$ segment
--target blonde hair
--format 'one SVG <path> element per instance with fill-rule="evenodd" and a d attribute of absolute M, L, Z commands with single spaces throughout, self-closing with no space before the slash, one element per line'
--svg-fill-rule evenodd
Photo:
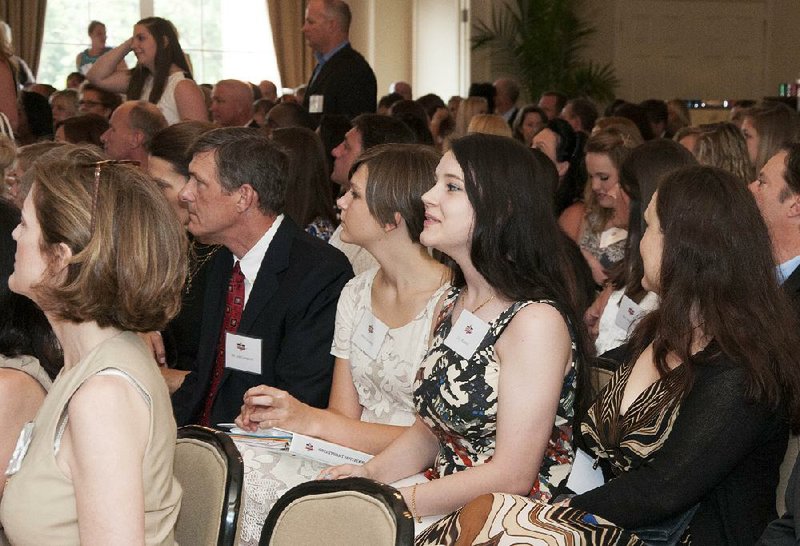
<path fill-rule="evenodd" d="M 42 231 L 41 248 L 53 268 L 61 255 L 60 245 L 66 245 L 72 252 L 63 281 L 57 281 L 58 276 L 49 273 L 35 289 L 41 308 L 59 319 L 74 322 L 96 321 L 99 326 L 142 332 L 162 329 L 178 313 L 187 267 L 187 244 L 185 232 L 153 180 L 132 165 L 86 163 L 86 159 L 102 160 L 103 156 L 87 147 L 71 146 L 66 153 L 58 153 L 35 162 L 24 176 L 31 178 L 33 203 Z"/>
<path fill-rule="evenodd" d="M 593 135 L 605 129 L 615 129 L 626 135 L 634 141 L 638 141 L 640 144 L 644 142 L 644 140 L 638 127 L 633 121 L 627 118 L 618 116 L 609 116 L 607 117 L 601 117 L 596 122 L 592 134 Z"/>
<path fill-rule="evenodd" d="M 748 154 L 746 143 L 739 128 L 729 121 L 701 126 L 694 152 L 696 158 L 700 164 L 722 168 L 734 175 L 746 185 L 755 180 L 755 171 Z"/>
<path fill-rule="evenodd" d="M 478 114 L 473 117 L 468 126 L 467 134 L 480 133 L 512 138 L 512 131 L 505 119 L 501 116 L 493 114 Z"/>
<path fill-rule="evenodd" d="M 456 124 L 455 129 L 449 138 L 453 139 L 465 136 L 470 122 L 473 117 L 479 114 L 488 114 L 488 102 L 485 97 L 471 96 L 461 101 L 456 116 Z"/>

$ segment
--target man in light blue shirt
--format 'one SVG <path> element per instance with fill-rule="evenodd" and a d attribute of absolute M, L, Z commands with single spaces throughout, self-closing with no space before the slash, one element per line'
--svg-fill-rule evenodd
<path fill-rule="evenodd" d="M 800 263 L 800 144 L 794 143 L 785 146 L 767 161 L 755 181 L 749 185 L 763 218 L 769 229 L 773 247 L 773 253 L 777 266 L 778 279 L 795 302 L 800 304 L 800 272 L 797 267 Z"/>

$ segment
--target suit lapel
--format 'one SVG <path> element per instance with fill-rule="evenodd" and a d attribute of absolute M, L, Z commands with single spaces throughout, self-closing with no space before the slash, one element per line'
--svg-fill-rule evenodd
<path fill-rule="evenodd" d="M 319 94 L 317 92 L 328 75 L 333 69 L 338 61 L 340 59 L 347 54 L 347 51 L 351 49 L 351 45 L 348 44 L 335 54 L 323 65 L 315 79 L 309 84 L 306 96 L 309 96 L 313 94 Z M 313 70 L 312 72 L 312 78 L 313 76 Z"/>
<path fill-rule="evenodd" d="M 214 344 L 211 350 L 213 354 L 217 343 L 221 324 L 223 320 L 228 287 L 233 266 L 233 256 L 227 248 L 221 248 L 209 273 L 209 277 L 204 296 L 204 312 L 208 314 L 202 323 L 201 339 Z"/>
<path fill-rule="evenodd" d="M 238 332 L 247 334 L 253 323 L 270 300 L 279 287 L 279 274 L 289 266 L 289 257 L 294 236 L 297 229 L 288 217 L 284 217 L 265 255 L 242 315 L 242 320 Z"/>

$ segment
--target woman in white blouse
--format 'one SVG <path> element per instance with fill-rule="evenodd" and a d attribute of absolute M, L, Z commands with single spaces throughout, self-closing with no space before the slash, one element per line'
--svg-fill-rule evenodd
<path fill-rule="evenodd" d="M 337 201 L 341 209 L 342 240 L 362 246 L 378 259 L 379 267 L 360 274 L 346 285 L 339 299 L 332 353 L 336 358 L 328 409 L 319 409 L 303 404 L 284 391 L 263 385 L 248 390 L 237 424 L 247 430 L 276 427 L 317 437 L 369 453 L 378 453 L 414 421 L 412 382 L 428 346 L 436 304 L 448 286 L 449 270 L 433 258 L 418 240 L 424 223 L 424 208 L 421 197 L 435 183 L 434 172 L 439 158 L 436 152 L 425 146 L 396 144 L 372 147 L 356 161 L 351 171 L 350 190 Z"/>

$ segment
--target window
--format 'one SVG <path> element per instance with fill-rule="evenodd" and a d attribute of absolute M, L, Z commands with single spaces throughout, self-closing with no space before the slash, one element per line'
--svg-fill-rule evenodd
<path fill-rule="evenodd" d="M 153 14 L 171 20 L 178 30 L 183 49 L 191 58 L 195 80 L 199 83 L 213 83 L 225 78 L 234 78 L 257 83 L 266 78 L 281 86 L 268 18 L 266 0 L 236 0 L 234 10 L 230 1 L 216 0 L 142 0 L 142 9 L 152 7 L 153 13 L 140 13 L 140 3 L 124 0 L 48 0 L 45 23 L 44 40 L 37 80 L 62 89 L 69 73 L 75 71 L 75 59 L 77 54 L 88 47 L 87 27 L 91 20 L 100 20 L 107 26 L 108 46 L 115 46 L 131 36 L 134 23 L 143 17 Z M 125 59 L 130 67 L 137 61 L 130 53 Z"/>

